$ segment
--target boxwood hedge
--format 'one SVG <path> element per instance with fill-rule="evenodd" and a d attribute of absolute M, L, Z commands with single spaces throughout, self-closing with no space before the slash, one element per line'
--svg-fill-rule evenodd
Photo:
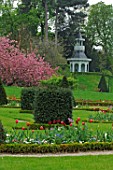
<path fill-rule="evenodd" d="M 40 88 L 36 91 L 35 95 L 34 106 L 34 114 L 35 122 L 38 123 L 48 123 L 50 121 L 57 120 L 64 121 L 67 125 L 68 121 L 68 118 L 72 118 L 72 112 L 73 98 L 71 90 L 66 88 L 51 88 L 53 89 L 47 88 Z"/>

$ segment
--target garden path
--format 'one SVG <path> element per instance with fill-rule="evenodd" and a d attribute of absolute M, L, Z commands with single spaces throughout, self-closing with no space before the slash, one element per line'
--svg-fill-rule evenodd
<path fill-rule="evenodd" d="M 70 153 L 63 153 L 49 154 L 51 153 L 45 154 L 0 154 L 0 157 L 10 156 L 15 157 L 53 157 L 68 156 L 80 156 L 95 155 L 113 155 L 113 150 L 111 151 L 96 151 L 84 152 Z"/>

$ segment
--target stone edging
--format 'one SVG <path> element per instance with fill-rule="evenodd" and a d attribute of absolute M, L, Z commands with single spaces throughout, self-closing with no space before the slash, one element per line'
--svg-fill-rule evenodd
<path fill-rule="evenodd" d="M 55 157 L 70 156 L 81 156 L 96 155 L 113 155 L 113 151 L 92 151 L 90 152 L 85 152 L 71 153 L 62 153 L 50 154 L 52 153 L 48 154 L 50 153 L 46 154 L 3 154 L 5 153 L 1 154 L 0 153 L 0 157 L 10 157 L 8 156 L 15 157 Z"/>

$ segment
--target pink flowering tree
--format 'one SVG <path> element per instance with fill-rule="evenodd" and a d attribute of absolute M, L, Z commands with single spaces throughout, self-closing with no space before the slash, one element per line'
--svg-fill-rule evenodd
<path fill-rule="evenodd" d="M 39 56 L 38 59 L 35 54 L 36 53 L 31 53 L 27 55 L 27 56 L 19 50 L 17 43 L 15 40 L 10 40 L 9 38 L 5 37 L 0 37 L 0 75 L 2 82 L 6 84 L 7 85 L 27 86 L 36 86 L 39 84 L 40 80 L 43 80 L 48 78 L 52 76 L 56 72 L 57 68 L 56 69 L 52 69 L 49 63 L 45 61 L 43 60 L 45 59 Z"/>

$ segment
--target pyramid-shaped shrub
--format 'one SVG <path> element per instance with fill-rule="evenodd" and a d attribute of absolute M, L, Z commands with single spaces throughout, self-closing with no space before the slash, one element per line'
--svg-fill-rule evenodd
<path fill-rule="evenodd" d="M 2 84 L 1 79 L 0 80 L 0 105 L 7 104 L 7 98 L 5 90 Z"/>
<path fill-rule="evenodd" d="M 98 85 L 98 88 L 100 92 L 108 92 L 109 90 L 106 82 L 105 77 L 106 76 L 102 75 L 100 81 Z"/>
<path fill-rule="evenodd" d="M 63 76 L 63 77 L 60 83 L 60 87 L 65 88 L 69 88 L 69 84 L 66 76 Z"/>

